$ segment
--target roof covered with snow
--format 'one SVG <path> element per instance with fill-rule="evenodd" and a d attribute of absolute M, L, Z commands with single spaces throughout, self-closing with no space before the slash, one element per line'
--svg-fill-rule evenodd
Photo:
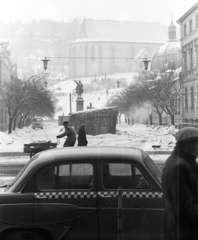
<path fill-rule="evenodd" d="M 158 44 L 164 43 L 169 39 L 165 31 L 163 26 L 159 23 L 153 22 L 133 22 L 129 21 L 123 22 L 124 21 L 106 20 L 101 20 L 85 19 L 82 25 L 80 33 L 77 37 L 75 42 L 88 41 L 103 41 L 126 42 L 131 42 L 154 43 L 160 43 Z"/>

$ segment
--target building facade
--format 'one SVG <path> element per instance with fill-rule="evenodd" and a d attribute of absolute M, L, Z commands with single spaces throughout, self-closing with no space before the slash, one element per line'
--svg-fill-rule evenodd
<path fill-rule="evenodd" d="M 182 103 L 182 107 L 183 123 L 198 123 L 198 2 L 186 12 L 183 14 L 177 22 L 180 24 L 181 41 L 182 57 L 182 73 L 181 75 L 182 79 L 183 99 Z"/>
<path fill-rule="evenodd" d="M 8 49 L 8 47 L 9 43 L 6 41 L 0 41 L 0 87 L 4 82 L 8 82 L 11 81 L 12 66 L 11 59 L 11 53 Z M 6 131 L 8 128 L 8 119 L 7 110 L 5 106 L 1 94 L 0 96 L 0 131 Z"/>
<path fill-rule="evenodd" d="M 150 58 L 157 49 L 168 40 L 167 34 L 165 28 L 158 23 L 134 22 L 126 22 L 107 20 L 97 20 L 85 19 L 82 25 L 80 33 L 69 49 L 69 78 L 93 76 L 99 76 L 121 72 L 137 72 L 143 67 L 142 59 L 146 57 Z"/>
<path fill-rule="evenodd" d="M 159 48 L 153 55 L 151 62 L 151 71 L 155 73 L 157 77 L 158 76 L 162 75 L 166 75 L 167 81 L 174 81 L 175 83 L 174 89 L 173 91 L 178 94 L 177 97 L 177 101 L 176 99 L 175 104 L 177 103 L 177 109 L 174 114 L 174 120 L 175 124 L 177 124 L 182 121 L 181 120 L 181 113 L 179 109 L 181 100 L 179 92 L 182 91 L 179 85 L 178 84 L 178 74 L 181 70 L 182 59 L 181 50 L 181 46 L 180 42 L 177 38 L 177 29 L 175 25 L 172 21 L 168 28 L 168 41 L 166 42 L 161 46 Z M 163 112 L 162 117 L 162 123 L 165 124 L 169 124 L 171 123 L 170 118 L 165 112 Z M 154 110 L 153 115 L 153 119 L 155 123 L 159 123 L 158 116 Z"/>

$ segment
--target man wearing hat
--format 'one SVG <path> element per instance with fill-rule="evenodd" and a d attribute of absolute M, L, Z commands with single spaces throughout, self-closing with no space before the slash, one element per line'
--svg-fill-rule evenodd
<path fill-rule="evenodd" d="M 176 140 L 176 145 L 170 157 L 166 161 L 162 176 L 162 186 L 164 195 L 165 203 L 165 212 L 164 227 L 166 240 L 187 240 L 198 239 L 198 165 L 196 161 L 198 154 L 198 129 L 193 127 L 187 127 L 180 130 L 175 136 Z"/>
<path fill-rule="evenodd" d="M 69 126 L 69 122 L 68 121 L 64 121 L 63 124 L 63 125 L 65 129 L 65 131 L 61 134 L 57 136 L 57 138 L 61 138 L 65 136 L 67 136 L 67 138 L 63 146 L 63 147 L 67 147 L 74 146 L 76 141 L 76 133 L 74 129 L 73 130 L 72 126 Z"/>

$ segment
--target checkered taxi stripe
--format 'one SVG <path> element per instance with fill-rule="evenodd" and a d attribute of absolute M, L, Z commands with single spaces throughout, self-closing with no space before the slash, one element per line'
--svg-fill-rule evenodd
<path fill-rule="evenodd" d="M 34 193 L 34 196 L 40 198 L 38 197 L 42 198 L 43 197 L 51 199 L 68 198 L 96 198 L 97 196 L 97 195 L 101 197 L 117 197 L 118 193 L 116 192 L 106 191 L 102 191 L 104 192 L 50 192 Z M 162 198 L 163 194 L 164 193 L 158 192 L 127 192 L 123 191 L 123 197 L 126 198 Z"/>

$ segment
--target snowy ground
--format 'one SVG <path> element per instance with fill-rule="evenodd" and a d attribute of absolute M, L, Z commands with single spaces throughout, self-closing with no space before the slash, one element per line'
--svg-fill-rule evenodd
<path fill-rule="evenodd" d="M 116 134 L 103 134 L 95 136 L 89 135 L 87 136 L 88 140 L 88 146 L 128 146 L 141 148 L 148 151 L 153 150 L 172 150 L 175 144 L 175 139 L 173 135 L 178 131 L 174 126 L 160 126 L 156 127 L 152 126 L 148 126 L 141 124 L 137 124 L 130 126 L 124 123 L 122 124 L 118 124 L 116 128 Z M 18 129 L 11 134 L 0 132 L 0 152 L 23 152 L 23 144 L 27 143 L 43 141 L 49 141 L 56 142 L 56 137 L 60 132 L 63 126 L 60 126 L 56 123 L 44 123 L 44 130 L 40 129 L 33 130 L 30 126 L 22 129 Z M 65 140 L 63 137 L 58 147 L 62 147 Z M 153 148 L 153 146 L 157 146 L 159 148 Z"/>
<path fill-rule="evenodd" d="M 88 141 L 88 146 L 109 146 L 107 145 L 115 146 L 131 146 L 141 148 L 148 151 L 150 150 L 154 150 L 153 145 L 161 147 L 155 149 L 158 150 L 172 150 L 175 144 L 175 139 L 173 136 L 177 131 L 174 126 L 162 126 L 160 127 L 148 126 L 140 124 L 136 124 L 132 126 L 123 123 L 116 126 L 117 132 L 116 134 L 103 134 L 95 136 L 87 135 Z M 57 123 L 45 123 L 44 130 L 40 129 L 33 130 L 31 127 L 26 127 L 23 129 L 18 129 L 11 134 L 0 132 L 0 153 L 5 152 L 23 152 L 23 144 L 28 143 L 42 141 L 49 141 L 56 142 L 56 135 L 58 135 L 63 127 L 58 125 Z M 25 163 L 29 160 L 29 156 L 17 156 L 15 157 L 12 156 L 8 157 L 0 157 L 1 163 L 6 162 L 16 162 Z M 160 166 L 164 163 L 167 158 L 167 155 L 156 154 L 151 156 L 156 163 Z M 6 176 L 2 175 L 0 178 L 0 185 L 2 185 L 7 182 L 8 182 L 14 178 L 14 176 Z M 62 147 L 65 139 L 61 139 L 61 141 L 58 147 Z"/>

